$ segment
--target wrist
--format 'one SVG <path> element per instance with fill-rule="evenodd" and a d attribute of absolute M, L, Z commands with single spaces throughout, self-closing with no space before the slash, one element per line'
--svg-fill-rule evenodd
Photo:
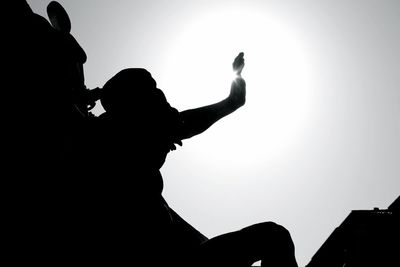
<path fill-rule="evenodd" d="M 236 99 L 230 95 L 224 100 L 225 104 L 224 107 L 225 105 L 226 110 L 230 113 L 235 111 L 243 105 L 240 105 Z"/>

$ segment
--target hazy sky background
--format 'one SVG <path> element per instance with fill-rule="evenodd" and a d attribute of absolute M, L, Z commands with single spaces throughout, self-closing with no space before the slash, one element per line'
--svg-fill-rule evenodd
<path fill-rule="evenodd" d="M 86 83 L 89 88 L 100 87 L 114 74 L 125 67 L 144 67 L 150 71 L 171 104 L 180 110 L 192 108 L 222 100 L 229 92 L 231 62 L 238 52 L 245 51 L 246 66 L 243 75 L 247 82 L 248 97 L 246 105 L 202 135 L 185 141 L 183 147 L 170 154 L 162 170 L 165 184 L 164 196 L 173 208 L 203 233 L 210 237 L 263 221 L 274 221 L 283 225 L 291 232 L 296 246 L 299 265 L 304 266 L 330 234 L 353 209 L 386 208 L 400 194 L 400 1 L 367 0 L 351 1 L 265 1 L 249 0 L 245 1 L 155 0 L 140 1 L 66 0 L 60 2 L 69 13 L 72 23 L 72 33 L 87 53 L 88 61 L 85 65 Z M 27 0 L 33 10 L 46 17 L 47 0 Z"/>

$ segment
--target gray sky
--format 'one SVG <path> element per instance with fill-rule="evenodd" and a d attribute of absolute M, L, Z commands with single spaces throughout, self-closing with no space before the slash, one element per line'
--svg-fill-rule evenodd
<path fill-rule="evenodd" d="M 100 87 L 115 73 L 126 67 L 145 67 L 151 72 L 171 104 L 180 110 L 213 103 L 228 95 L 230 80 L 223 78 L 224 68 L 228 70 L 235 55 L 243 49 L 245 53 L 246 65 L 243 75 L 247 82 L 248 97 L 246 105 L 202 135 L 186 141 L 183 147 L 170 154 L 162 170 L 165 184 L 164 196 L 173 208 L 202 232 L 210 237 L 263 221 L 274 221 L 283 225 L 291 232 L 296 246 L 299 265 L 304 266 L 330 234 L 353 209 L 386 208 L 400 194 L 400 50 L 400 2 L 396 0 L 332 1 L 244 1 L 156 0 L 142 1 L 68 0 L 60 1 L 71 17 L 73 34 L 88 54 L 88 61 L 85 65 L 86 83 L 89 88 Z M 33 10 L 44 16 L 48 0 L 27 0 Z"/>

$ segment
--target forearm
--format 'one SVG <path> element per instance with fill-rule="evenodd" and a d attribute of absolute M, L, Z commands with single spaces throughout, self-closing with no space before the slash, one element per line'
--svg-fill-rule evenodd
<path fill-rule="evenodd" d="M 240 53 L 235 59 L 233 65 L 233 69 L 237 76 L 235 80 L 232 81 L 230 94 L 227 98 L 217 103 L 195 109 L 186 110 L 180 113 L 183 122 L 180 134 L 180 140 L 189 138 L 193 136 L 201 133 L 208 129 L 209 127 L 222 118 L 228 115 L 245 104 L 246 96 L 246 81 L 240 76 L 244 65 L 243 53 Z"/>
<path fill-rule="evenodd" d="M 227 97 L 226 99 L 214 104 L 194 109 L 186 110 L 180 113 L 183 123 L 181 135 L 182 139 L 186 139 L 203 132 L 216 122 L 222 118 L 228 115 L 234 111 L 238 108 L 231 104 L 231 103 Z"/>

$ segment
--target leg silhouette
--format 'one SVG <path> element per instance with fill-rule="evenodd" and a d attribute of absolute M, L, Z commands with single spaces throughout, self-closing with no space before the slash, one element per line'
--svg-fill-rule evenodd
<path fill-rule="evenodd" d="M 264 222 L 247 227 L 238 231 L 225 234 L 213 238 L 202 244 L 198 255 L 200 266 L 225 266 L 246 267 L 250 266 L 255 262 L 261 260 L 262 266 L 270 266 L 297 267 L 294 251 L 294 245 L 289 233 L 284 227 L 272 222 Z"/>

